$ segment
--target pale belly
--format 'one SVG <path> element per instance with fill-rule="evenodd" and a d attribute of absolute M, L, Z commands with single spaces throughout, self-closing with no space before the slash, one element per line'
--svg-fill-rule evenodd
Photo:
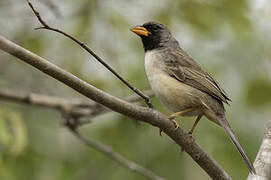
<path fill-rule="evenodd" d="M 188 108 L 195 107 L 195 109 L 198 105 L 198 100 L 197 98 L 193 96 L 193 91 L 194 89 L 182 83 L 167 75 L 163 74 L 158 74 L 160 75 L 153 76 L 149 78 L 149 81 L 153 90 L 155 94 L 161 101 L 166 107 L 175 112 L 180 112 L 178 111 L 184 110 Z M 187 115 L 191 114 L 189 115 L 199 114 L 195 112 L 193 113 L 187 113 Z"/>
<path fill-rule="evenodd" d="M 159 98 L 164 105 L 168 108 L 174 112 L 178 112 L 184 110 L 188 108 L 194 107 L 196 109 L 195 110 L 189 113 L 183 114 L 186 116 L 195 116 L 201 113 L 200 111 L 199 104 L 199 100 L 195 95 L 195 91 L 197 91 L 196 89 L 181 82 L 172 77 L 171 77 L 163 71 L 162 71 L 159 60 L 156 59 L 155 55 L 154 55 L 150 53 L 145 55 L 145 67 L 148 79 L 153 90 L 157 98 Z"/>

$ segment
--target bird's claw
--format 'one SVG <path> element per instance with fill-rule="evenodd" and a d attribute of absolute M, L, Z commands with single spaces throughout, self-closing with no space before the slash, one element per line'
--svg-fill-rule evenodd
<path fill-rule="evenodd" d="M 169 116 L 168 118 L 172 123 L 173 121 L 174 127 L 175 125 L 174 131 L 176 131 L 179 127 L 179 125 L 175 119 L 174 121 L 175 116 Z"/>
<path fill-rule="evenodd" d="M 179 128 L 179 124 L 174 120 L 170 120 L 174 123 L 175 127 L 174 131 L 175 131 Z"/>
<path fill-rule="evenodd" d="M 161 128 L 159 130 L 159 135 L 162 136 L 162 132 L 163 132 Z"/>

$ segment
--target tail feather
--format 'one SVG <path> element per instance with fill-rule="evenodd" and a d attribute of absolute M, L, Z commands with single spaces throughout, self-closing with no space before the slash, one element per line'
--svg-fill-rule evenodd
<path fill-rule="evenodd" d="M 220 120 L 220 124 L 225 130 L 227 134 L 230 138 L 233 143 L 234 144 L 241 155 L 247 166 L 251 174 L 256 174 L 255 168 L 254 167 L 245 151 L 239 142 L 237 138 L 234 133 L 225 117 L 221 119 Z"/>

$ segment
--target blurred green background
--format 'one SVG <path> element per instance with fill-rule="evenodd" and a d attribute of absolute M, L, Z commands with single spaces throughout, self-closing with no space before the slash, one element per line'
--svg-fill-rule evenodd
<path fill-rule="evenodd" d="M 217 79 L 233 100 L 230 106 L 226 106 L 229 121 L 252 160 L 256 157 L 257 151 L 260 145 L 266 123 L 270 120 L 271 94 L 271 22 L 271 2 L 262 0 L 182 0 L 171 1 L 139 0 L 118 0 L 112 1 L 84 0 L 79 1 L 69 0 L 44 0 L 33 2 L 47 22 L 72 34 L 85 42 L 124 77 L 141 90 L 150 89 L 144 70 L 144 53 L 140 39 L 128 30 L 133 26 L 151 20 L 162 22 L 168 26 L 183 48 Z M 114 162 L 102 154 L 84 145 L 72 136 L 68 130 L 60 125 L 60 114 L 53 110 L 31 106 L 26 106 L 0 100 L 0 180 L 85 180 L 89 179 L 132 180 L 145 179 L 145 177 L 130 171 Z M 186 153 L 181 153 L 179 147 L 165 135 L 159 136 L 158 129 L 144 123 L 139 126 L 124 116 L 112 112 L 94 119 L 91 123 L 81 128 L 82 133 L 91 138 L 105 143 L 124 156 L 168 179 L 200 180 L 211 179 Z M 93 85 L 115 96 L 122 97 L 134 94 L 101 65 L 74 43 L 60 35 L 46 30 L 34 30 L 39 24 L 25 1 L 13 0 L 0 0 L 0 34 L 36 53 Z M 12 90 L 52 95 L 69 99 L 87 99 L 62 84 L 31 67 L 0 51 L 0 90 Z M 196 130 L 194 136 L 203 149 L 212 155 L 234 179 L 245 179 L 248 171 L 239 154 L 222 129 L 203 118 Z M 180 118 L 180 126 L 188 131 L 193 122 L 193 118 Z M 169 114 L 156 98 L 153 98 L 155 108 Z"/>

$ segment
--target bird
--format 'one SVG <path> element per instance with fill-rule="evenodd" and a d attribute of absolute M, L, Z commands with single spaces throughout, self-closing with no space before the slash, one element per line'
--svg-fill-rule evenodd
<path fill-rule="evenodd" d="M 179 127 L 178 123 L 173 119 L 179 116 L 188 116 L 197 117 L 189 133 L 192 134 L 198 123 L 203 116 L 215 123 L 223 128 L 241 155 L 251 173 L 256 175 L 256 171 L 247 154 L 239 142 L 235 134 L 227 120 L 223 103 L 228 104 L 231 100 L 229 97 L 219 84 L 207 71 L 203 70 L 199 63 L 198 63 L 180 47 L 179 43 L 173 36 L 168 28 L 164 25 L 157 22 L 151 21 L 143 24 L 135 26 L 130 30 L 141 38 L 143 44 L 145 56 L 145 69 L 148 80 L 155 95 L 166 107 L 174 113 L 169 116 L 169 120 L 173 121 L 177 129 Z"/>

